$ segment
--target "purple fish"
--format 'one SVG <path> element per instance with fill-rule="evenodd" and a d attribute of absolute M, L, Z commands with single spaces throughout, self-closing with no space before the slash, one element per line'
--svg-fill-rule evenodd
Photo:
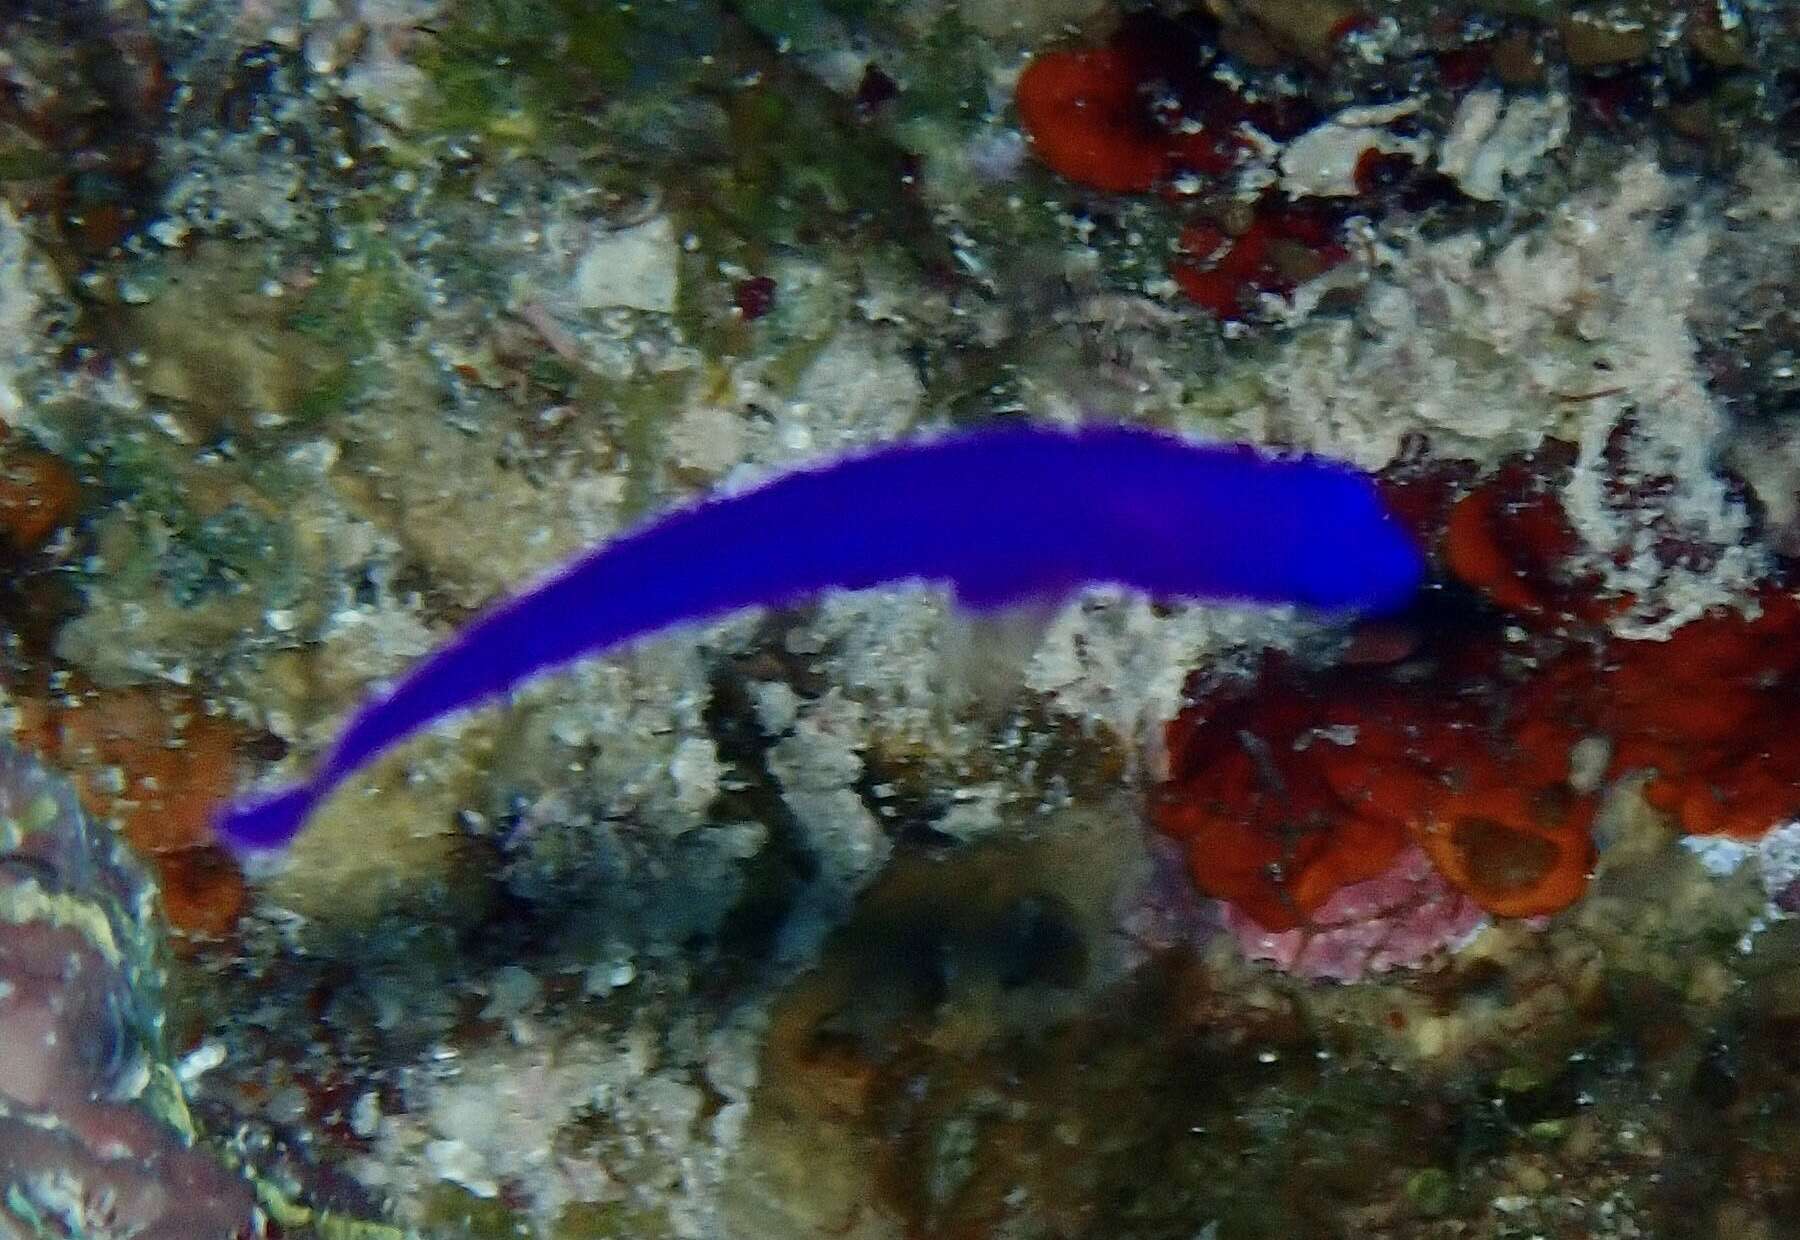
<path fill-rule="evenodd" d="M 229 809 L 216 826 L 223 840 L 245 850 L 279 847 L 295 837 L 309 813 L 349 776 L 402 739 L 436 720 L 495 698 L 538 674 L 670 628 L 752 606 L 784 606 L 830 589 L 853 590 L 909 580 L 947 583 L 963 607 L 984 612 L 1023 602 L 1060 599 L 1088 585 L 1118 584 L 1160 599 L 1198 598 L 1293 604 L 1334 612 L 1390 609 L 1404 604 L 1423 578 L 1421 553 L 1383 505 L 1370 479 L 1346 466 L 1317 459 L 1273 459 L 1241 446 L 1201 446 L 1153 431 L 1116 427 L 1072 431 L 1018 426 L 891 446 L 783 475 L 747 491 L 684 506 L 585 554 L 534 588 L 494 606 L 353 717 L 309 780 Z"/>

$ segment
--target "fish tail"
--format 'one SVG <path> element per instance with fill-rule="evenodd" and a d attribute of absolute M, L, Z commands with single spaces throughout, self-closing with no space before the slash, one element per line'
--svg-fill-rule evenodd
<path fill-rule="evenodd" d="M 300 783 L 274 793 L 228 806 L 214 821 L 214 837 L 236 853 L 257 852 L 283 847 L 295 838 L 319 799 L 319 792 L 312 783 Z"/>

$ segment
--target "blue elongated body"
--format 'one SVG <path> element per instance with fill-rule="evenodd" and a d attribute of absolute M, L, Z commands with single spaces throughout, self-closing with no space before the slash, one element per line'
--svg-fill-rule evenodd
<path fill-rule="evenodd" d="M 484 613 L 351 720 L 309 780 L 228 810 L 217 825 L 222 839 L 241 848 L 271 848 L 291 840 L 317 803 L 375 756 L 431 722 L 498 696 L 540 673 L 681 624 L 752 606 L 782 606 L 829 589 L 853 590 L 911 580 L 949 583 L 961 605 L 980 610 L 1066 595 L 1088 585 L 1115 584 L 1164 599 L 1200 598 L 1295 604 L 1328 611 L 1380 610 L 1400 605 L 1416 590 L 1424 570 L 1419 551 L 1382 504 L 1369 478 L 1343 465 L 1316 459 L 1271 459 L 1244 447 L 1195 445 L 1157 432 L 1122 427 L 1070 431 L 1016 426 L 893 446 L 781 476 L 753 489 L 681 508 L 584 554 L 547 580 Z"/>

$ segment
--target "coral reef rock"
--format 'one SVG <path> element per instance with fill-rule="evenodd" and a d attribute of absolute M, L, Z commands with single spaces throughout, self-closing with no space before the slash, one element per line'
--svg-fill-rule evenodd
<path fill-rule="evenodd" d="M 139 1240 L 212 1240 L 261 1234 L 250 1185 L 195 1146 L 185 1101 L 164 1049 L 155 893 L 117 841 L 82 815 L 70 786 L 11 747 L 0 748 L 0 1238 L 129 1236 Z"/>

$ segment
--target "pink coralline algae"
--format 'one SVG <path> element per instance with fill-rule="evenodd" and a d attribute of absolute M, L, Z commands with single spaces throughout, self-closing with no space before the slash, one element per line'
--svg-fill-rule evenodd
<path fill-rule="evenodd" d="M 1150 954 L 1185 945 L 1200 946 L 1224 935 L 1244 958 L 1311 981 L 1357 982 L 1397 970 L 1426 967 L 1470 942 L 1490 918 L 1475 900 L 1449 882 L 1421 847 L 1405 846 L 1378 875 L 1336 888 L 1303 924 L 1271 931 L 1232 901 L 1208 899 L 1194 889 L 1184 849 L 1176 842 L 1157 835 L 1149 840 L 1150 864 L 1147 879 L 1118 911 L 1122 933 Z"/>
<path fill-rule="evenodd" d="M 9 746 L 0 746 L 0 1237 L 132 1237 L 136 1240 L 226 1240 L 263 1234 L 251 1186 L 195 1145 L 180 1087 L 164 1053 L 154 891 L 111 834 L 86 820 L 69 785 Z"/>
<path fill-rule="evenodd" d="M 1230 904 L 1222 906 L 1223 925 L 1248 959 L 1270 963 L 1283 971 L 1314 980 L 1356 981 L 1371 974 L 1418 966 L 1469 939 L 1485 921 L 1486 914 L 1472 899 L 1448 883 L 1421 848 L 1411 847 L 1382 875 L 1337 889 L 1312 915 L 1308 925 L 1273 933 Z"/>

